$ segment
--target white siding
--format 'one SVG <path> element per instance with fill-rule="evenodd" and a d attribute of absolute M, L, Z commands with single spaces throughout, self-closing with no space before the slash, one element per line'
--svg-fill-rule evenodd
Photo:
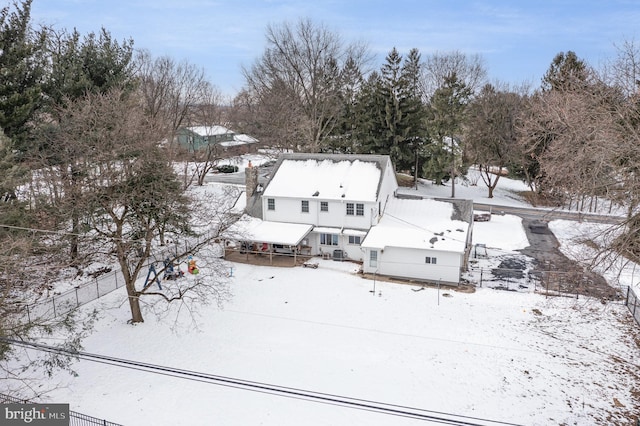
<path fill-rule="evenodd" d="M 268 197 L 263 197 L 262 201 L 263 205 L 263 216 L 264 220 L 268 221 L 311 224 L 317 226 L 358 229 L 367 230 L 370 228 L 372 213 L 375 214 L 375 203 L 370 203 L 354 202 L 354 215 L 346 215 L 346 203 L 352 201 L 327 201 L 328 205 L 328 212 L 322 212 L 320 203 L 326 200 L 319 200 L 312 197 L 306 199 L 309 203 L 309 213 L 302 213 L 302 199 Z M 355 211 L 357 203 L 364 204 L 364 216 L 357 216 Z M 275 201 L 275 210 L 268 210 L 268 198 L 273 198 Z"/>
<path fill-rule="evenodd" d="M 369 262 L 370 256 L 370 248 L 363 255 L 363 272 L 368 273 L 374 273 L 394 277 L 398 277 L 453 284 L 459 284 L 462 257 L 461 253 L 391 247 L 387 247 L 382 250 L 378 250 L 377 265 L 372 267 Z M 436 258 L 436 264 L 425 262 L 425 257 Z"/>
<path fill-rule="evenodd" d="M 363 255 L 360 245 L 349 244 L 349 235 L 338 235 L 338 245 L 324 245 L 320 244 L 320 234 L 314 232 L 310 233 L 308 238 L 311 251 L 313 255 L 321 256 L 325 253 L 328 253 L 332 258 L 334 250 L 341 250 L 345 252 L 347 259 L 357 261 L 362 261 Z"/>

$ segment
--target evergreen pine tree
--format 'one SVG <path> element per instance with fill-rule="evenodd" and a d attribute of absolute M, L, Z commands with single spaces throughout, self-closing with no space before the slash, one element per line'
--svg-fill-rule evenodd
<path fill-rule="evenodd" d="M 14 148 L 21 153 L 27 149 L 29 130 L 28 126 L 38 108 L 41 97 L 40 85 L 43 73 L 42 48 L 43 39 L 39 36 L 35 35 L 30 26 L 30 13 L 32 0 L 26 0 L 20 5 L 16 5 L 16 11 L 10 11 L 9 5 L 0 10 L 0 128 L 4 131 L 5 135 L 14 141 Z"/>
<path fill-rule="evenodd" d="M 357 152 L 358 148 L 354 145 L 355 139 L 354 135 L 357 119 L 357 96 L 364 82 L 362 74 L 358 65 L 355 60 L 349 57 L 340 73 L 338 95 L 341 106 L 341 112 L 336 118 L 336 124 L 327 144 L 329 151 L 336 153 L 352 153 Z"/>
<path fill-rule="evenodd" d="M 413 165 L 406 164 L 407 169 L 413 168 L 415 182 L 421 173 L 421 165 L 424 155 L 423 151 L 427 140 L 428 140 L 425 109 L 422 101 L 423 91 L 421 85 L 421 61 L 418 49 L 413 48 L 409 53 L 402 67 L 402 76 L 404 92 L 402 98 L 405 112 L 403 121 L 406 129 L 405 138 L 405 142 L 407 154 L 413 157 Z M 409 158 L 406 159 L 408 164 Z"/>
<path fill-rule="evenodd" d="M 556 90 L 575 90 L 584 86 L 588 78 L 588 72 L 586 63 L 577 57 L 576 53 L 572 51 L 568 51 L 567 53 L 561 52 L 556 55 L 549 67 L 542 80 L 542 87 L 543 91 Z"/>
<path fill-rule="evenodd" d="M 355 152 L 359 153 L 380 154 L 388 154 L 387 148 L 382 137 L 385 127 L 385 106 L 384 99 L 382 95 L 382 80 L 380 75 L 377 71 L 373 71 L 369 76 L 362 86 L 356 98 L 355 111 L 355 123 L 353 135 L 354 139 L 353 145 Z"/>
<path fill-rule="evenodd" d="M 461 153 L 460 136 L 464 119 L 465 110 L 471 96 L 471 90 L 453 74 L 446 77 L 443 85 L 434 92 L 428 110 L 428 124 L 430 133 L 432 137 L 432 145 L 429 150 L 429 157 L 424 166 L 424 175 L 440 184 L 453 173 L 457 174 L 456 170 L 463 166 L 458 159 Z M 452 183 L 452 196 L 455 196 L 454 187 Z"/>
<path fill-rule="evenodd" d="M 43 89 L 47 96 L 49 113 L 55 113 L 55 108 L 63 107 L 69 102 L 80 98 L 90 93 L 97 94 L 103 94 L 114 88 L 133 88 L 134 82 L 134 71 L 132 66 L 133 44 L 132 40 L 125 40 L 120 43 L 112 38 L 111 34 L 103 28 L 98 36 L 92 32 L 82 38 L 77 29 L 70 33 L 50 34 L 48 41 L 48 52 L 51 59 L 51 71 L 48 75 Z"/>

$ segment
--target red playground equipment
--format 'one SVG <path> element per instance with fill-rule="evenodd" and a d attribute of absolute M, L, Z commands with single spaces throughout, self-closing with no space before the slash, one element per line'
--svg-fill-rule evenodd
<path fill-rule="evenodd" d="M 196 261 L 190 257 L 188 263 L 188 272 L 195 275 L 199 273 L 199 270 L 196 264 Z"/>

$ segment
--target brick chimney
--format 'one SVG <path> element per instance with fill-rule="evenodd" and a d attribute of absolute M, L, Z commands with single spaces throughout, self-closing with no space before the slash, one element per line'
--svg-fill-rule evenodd
<path fill-rule="evenodd" d="M 257 191 L 258 183 L 258 167 L 254 167 L 250 161 L 248 165 L 245 169 L 245 179 L 246 191 L 247 205 L 249 207 L 250 201 Z"/>

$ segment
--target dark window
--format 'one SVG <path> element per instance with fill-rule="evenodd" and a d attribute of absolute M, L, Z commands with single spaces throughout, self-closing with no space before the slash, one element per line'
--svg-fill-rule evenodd
<path fill-rule="evenodd" d="M 364 204 L 362 204 L 358 203 L 357 205 L 356 203 L 356 215 L 359 216 L 364 216 Z"/>
<path fill-rule="evenodd" d="M 354 215 L 354 203 L 347 203 L 346 206 L 346 214 L 349 215 Z"/>
<path fill-rule="evenodd" d="M 357 245 L 361 244 L 361 237 L 359 236 L 351 236 L 351 235 L 347 238 L 349 238 L 349 244 L 357 244 Z"/>
<path fill-rule="evenodd" d="M 321 202 L 320 204 L 320 208 L 321 212 L 328 212 L 329 208 L 328 206 L 328 202 Z"/>
<path fill-rule="evenodd" d="M 270 198 L 268 199 L 267 200 L 268 206 L 268 210 L 275 210 L 275 199 L 271 198 Z"/>
<path fill-rule="evenodd" d="M 337 246 L 338 244 L 338 235 L 336 234 L 320 234 L 320 244 L 323 245 L 328 245 Z"/>
<path fill-rule="evenodd" d="M 308 213 L 309 211 L 309 201 L 307 200 L 302 200 L 301 203 L 301 211 L 304 213 Z"/>
<path fill-rule="evenodd" d="M 425 263 L 430 264 L 436 264 L 437 262 L 437 258 L 435 257 L 426 257 L 425 259 Z"/>

